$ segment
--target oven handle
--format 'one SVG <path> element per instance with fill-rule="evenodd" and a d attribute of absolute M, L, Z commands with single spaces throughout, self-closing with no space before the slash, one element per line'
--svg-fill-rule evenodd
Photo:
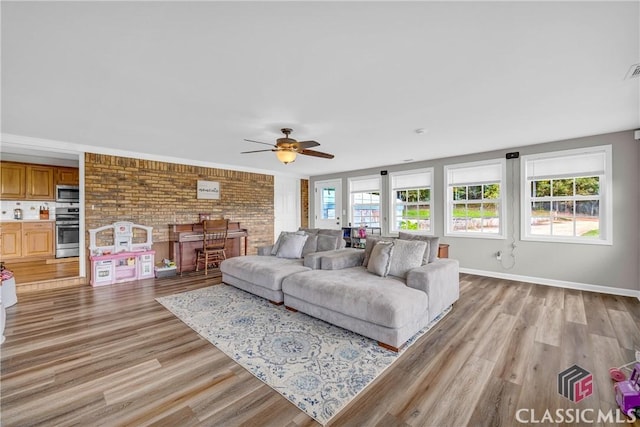
<path fill-rule="evenodd" d="M 60 227 L 69 228 L 79 228 L 79 225 L 70 225 L 60 224 L 56 224 L 57 229 L 58 228 Z"/>

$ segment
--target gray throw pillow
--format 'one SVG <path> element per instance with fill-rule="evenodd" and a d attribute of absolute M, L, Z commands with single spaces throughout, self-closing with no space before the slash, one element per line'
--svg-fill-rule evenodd
<path fill-rule="evenodd" d="M 280 258 L 301 258 L 302 254 L 303 248 L 308 237 L 307 235 L 293 234 L 284 235 L 279 246 L 276 256 Z"/>
<path fill-rule="evenodd" d="M 316 252 L 317 250 L 318 235 L 314 234 L 309 234 L 306 241 L 302 251 L 302 255 L 303 259 L 308 254 Z"/>
<path fill-rule="evenodd" d="M 380 236 L 375 237 L 371 236 L 366 237 L 365 250 L 363 262 L 362 266 L 366 267 L 368 266 L 368 262 L 370 258 L 371 253 L 375 245 L 378 241 L 382 241 L 384 239 Z"/>
<path fill-rule="evenodd" d="M 398 277 L 406 278 L 408 272 L 413 269 L 423 265 L 423 256 L 426 248 L 428 248 L 428 242 L 417 240 L 403 240 L 399 239 L 395 241 L 390 262 L 389 273 L 387 274 Z"/>
<path fill-rule="evenodd" d="M 338 249 L 339 241 L 343 237 L 339 236 L 334 236 L 322 234 L 318 234 L 317 239 L 317 250 L 318 252 Z"/>
<path fill-rule="evenodd" d="M 405 240 L 416 240 L 428 242 L 428 246 L 425 251 L 423 259 L 423 265 L 434 261 L 437 259 L 439 247 L 439 237 L 435 236 L 429 236 L 409 233 L 399 232 L 399 236 L 398 239 Z"/>
<path fill-rule="evenodd" d="M 368 271 L 381 277 L 385 277 L 389 274 L 390 262 L 393 250 L 394 244 L 393 242 L 387 242 L 379 241 L 374 246 L 371 252 L 367 267 Z"/>
<path fill-rule="evenodd" d="M 282 241 L 283 236 L 292 234 L 305 235 L 304 231 L 300 231 L 292 232 L 282 231 L 279 236 L 272 248 L 271 253 L 271 255 L 276 255 L 278 251 L 280 245 Z"/>

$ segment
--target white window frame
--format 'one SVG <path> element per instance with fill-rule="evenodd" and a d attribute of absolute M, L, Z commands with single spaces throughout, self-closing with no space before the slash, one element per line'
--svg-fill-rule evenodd
<path fill-rule="evenodd" d="M 390 172 L 388 176 L 389 200 L 389 211 L 390 215 L 389 230 L 390 234 L 398 234 L 399 232 L 408 233 L 415 233 L 429 235 L 434 235 L 435 222 L 434 215 L 434 168 L 431 167 L 427 168 Z M 416 189 L 414 188 L 397 188 L 393 186 L 394 177 L 405 175 L 417 175 L 420 174 L 428 174 L 429 176 L 428 181 L 431 183 L 425 188 L 428 188 L 430 193 L 430 198 L 428 202 L 430 214 L 430 230 L 406 230 L 396 229 L 396 205 L 395 192 L 399 190 Z M 422 189 L 426 187 L 418 187 Z"/>
<path fill-rule="evenodd" d="M 506 226 L 507 218 L 506 214 L 507 194 L 506 169 L 506 161 L 503 157 L 502 159 L 494 159 L 449 165 L 444 166 L 444 171 L 445 211 L 445 219 L 444 236 L 490 239 L 506 239 Z M 500 165 L 500 178 L 498 182 L 500 186 L 500 197 L 497 199 L 480 199 L 472 203 L 495 203 L 499 204 L 499 231 L 495 233 L 463 231 L 455 231 L 451 230 L 453 211 L 453 193 L 452 188 L 455 184 L 450 184 L 450 172 L 459 169 L 467 169 L 476 168 L 484 166 L 495 166 Z M 476 180 L 471 180 L 465 183 L 458 183 L 454 186 L 467 185 L 481 185 L 497 182 L 494 180 L 486 181 L 480 179 Z"/>
<path fill-rule="evenodd" d="M 378 200 L 379 208 L 379 227 L 382 228 L 383 217 L 382 206 L 382 182 L 379 175 L 367 175 L 365 176 L 352 177 L 348 178 L 349 209 L 349 221 L 352 227 L 357 227 L 361 224 L 355 222 L 353 210 L 353 193 L 354 195 L 353 186 L 354 182 L 358 181 L 373 180 L 377 180 L 377 190 L 376 190 L 379 194 L 379 202 Z"/>
<path fill-rule="evenodd" d="M 613 212 L 612 189 L 612 145 L 606 145 L 528 155 L 521 157 L 521 190 L 523 197 L 521 197 L 521 240 L 547 242 L 584 244 L 591 245 L 612 245 Z M 555 175 L 556 179 L 573 178 L 584 176 L 599 176 L 600 180 L 599 208 L 600 232 L 600 238 L 574 236 L 552 236 L 531 234 L 530 230 L 531 218 L 531 203 L 533 199 L 531 195 L 529 177 L 533 175 L 527 168 L 531 161 L 542 159 L 562 159 L 567 164 L 578 161 L 578 157 L 594 153 L 605 153 L 603 174 L 583 173 L 560 173 L 546 177 L 552 180 Z M 581 196 L 571 196 L 558 196 L 558 199 L 579 201 Z M 587 199 L 592 199 L 592 196 L 582 196 Z M 553 201 L 553 197 L 548 197 L 549 201 Z"/>

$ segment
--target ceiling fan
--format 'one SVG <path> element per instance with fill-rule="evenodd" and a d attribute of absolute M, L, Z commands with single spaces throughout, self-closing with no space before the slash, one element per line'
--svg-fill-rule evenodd
<path fill-rule="evenodd" d="M 275 152 L 277 157 L 282 163 L 287 164 L 295 161 L 297 154 L 307 155 L 317 157 L 329 159 L 333 159 L 334 155 L 309 149 L 307 148 L 319 146 L 320 144 L 315 141 L 297 141 L 288 136 L 294 131 L 289 128 L 282 128 L 281 131 L 286 137 L 276 139 L 276 145 L 248 139 L 244 141 L 268 145 L 275 148 L 269 149 L 241 152 L 241 154 L 272 151 Z"/>

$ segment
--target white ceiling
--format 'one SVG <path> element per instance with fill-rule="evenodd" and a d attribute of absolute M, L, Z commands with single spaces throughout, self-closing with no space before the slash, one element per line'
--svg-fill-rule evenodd
<path fill-rule="evenodd" d="M 295 2 L 2 2 L 2 133 L 176 158 L 307 176 L 471 153 L 630 129 L 640 128 L 640 79 L 624 79 L 630 65 L 640 62 L 640 2 Z M 321 143 L 319 150 L 336 154 L 333 160 L 301 156 L 291 165 L 279 164 L 272 153 L 238 154 L 267 147 L 242 141 L 246 138 L 274 142 L 283 126 L 292 127 L 297 140 L 314 139 Z"/>

